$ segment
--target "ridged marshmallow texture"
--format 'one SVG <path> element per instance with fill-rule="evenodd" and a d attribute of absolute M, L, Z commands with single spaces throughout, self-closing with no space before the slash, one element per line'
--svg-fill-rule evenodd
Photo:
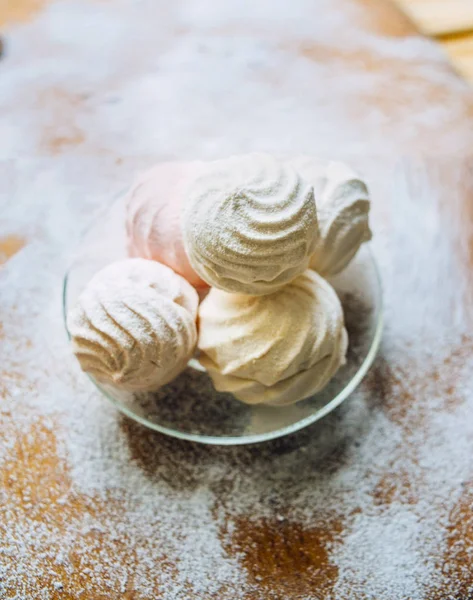
<path fill-rule="evenodd" d="M 167 267 L 156 262 L 142 259 L 129 259 L 111 264 L 93 277 L 79 297 L 76 306 L 69 312 L 67 322 L 74 352 L 83 370 L 99 381 L 131 391 L 154 390 L 169 382 L 182 371 L 193 354 L 197 342 L 196 318 L 198 299 L 196 290 L 181 277 Z"/>
<path fill-rule="evenodd" d="M 203 163 L 196 161 L 191 162 L 165 162 L 157 165 L 139 177 L 127 196 L 126 209 L 126 223 L 129 253 L 133 256 L 156 260 L 170 267 L 197 288 L 207 287 L 206 283 L 200 278 L 190 264 L 183 244 L 181 228 L 181 209 L 188 187 L 203 168 Z"/>
<path fill-rule="evenodd" d="M 212 162 L 207 164 L 203 175 L 195 180 L 188 190 L 187 198 L 183 208 L 183 234 L 185 247 L 191 264 L 200 277 L 210 285 L 229 292 L 257 295 L 267 294 L 280 288 L 305 270 L 314 251 L 319 236 L 316 210 L 312 186 L 300 177 L 295 169 L 268 155 L 260 154 L 250 154 Z"/>
<path fill-rule="evenodd" d="M 362 244 L 370 240 L 372 236 L 369 224 L 370 198 L 366 184 L 355 171 L 345 164 L 338 162 L 324 162 L 308 156 L 300 156 L 288 162 L 297 169 L 301 176 L 308 180 L 314 187 L 320 231 L 320 238 L 310 262 L 311 267 L 324 276 L 332 276 L 342 271 L 350 262 L 356 254 Z"/>
<path fill-rule="evenodd" d="M 308 270 L 279 291 L 265 296 L 251 296 L 239 294 L 230 294 L 213 288 L 199 308 L 199 339 L 198 346 L 201 352 L 200 361 L 210 375 L 218 391 L 230 392 L 240 400 L 249 404 L 288 405 L 308 397 L 322 389 L 345 361 L 348 339 L 344 324 L 343 311 L 336 293 L 327 281 L 312 270 Z"/>

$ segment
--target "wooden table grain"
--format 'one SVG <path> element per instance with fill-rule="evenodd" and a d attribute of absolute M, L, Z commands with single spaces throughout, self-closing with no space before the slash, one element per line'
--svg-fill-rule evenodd
<path fill-rule="evenodd" d="M 28 600 L 238 600 L 466 600 L 473 597 L 473 500 L 471 372 L 473 368 L 472 303 L 473 176 L 471 166 L 473 94 L 435 44 L 420 35 L 410 19 L 390 3 L 379 0 L 315 0 L 242 2 L 99 0 L 0 0 L 0 25 L 4 48 L 0 69 L 0 598 Z M 366 175 L 373 193 L 373 248 L 380 265 L 385 294 L 386 326 L 381 353 L 361 389 L 339 410 L 315 426 L 282 440 L 249 448 L 206 447 L 162 437 L 121 416 L 94 391 L 70 356 L 61 321 L 60 297 L 63 274 L 91 217 L 141 169 L 166 158 L 210 158 L 254 149 L 286 154 L 303 153 L 349 161 Z M 427 27 L 429 33 L 445 35 L 435 18 Z"/>

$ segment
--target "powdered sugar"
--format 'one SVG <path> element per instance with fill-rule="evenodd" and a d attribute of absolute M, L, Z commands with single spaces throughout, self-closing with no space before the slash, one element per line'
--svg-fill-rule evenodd
<path fill-rule="evenodd" d="M 428 599 L 450 595 L 467 598 L 471 591 L 470 561 L 463 570 L 459 566 L 471 547 L 468 485 L 472 481 L 471 282 L 468 248 L 471 216 L 466 207 L 472 187 L 469 165 L 443 157 L 412 168 L 407 161 L 395 171 L 382 165 L 379 156 L 441 147 L 446 155 L 472 146 L 465 126 L 472 103 L 470 91 L 449 71 L 435 45 L 415 37 L 388 38 L 364 29 L 369 10 L 346 0 L 312 3 L 248 3 L 233 12 L 227 3 L 81 2 L 66 0 L 54 3 L 31 22 L 8 30 L 0 93 L 2 140 L 1 235 L 21 235 L 27 242 L 0 270 L 1 334 L 0 483 L 0 597 L 11 598 L 163 598 L 311 598 Z M 293 154 L 301 152 L 354 161 L 373 186 L 373 243 L 384 277 L 387 328 L 379 359 L 362 388 L 333 415 L 298 435 L 257 447 L 231 449 L 202 447 L 157 436 L 124 418 L 98 394 L 77 367 L 69 350 L 60 316 L 62 276 L 90 218 L 143 167 L 164 157 L 211 157 L 258 149 Z M 19 153 L 35 159 L 12 161 Z M 452 523 L 462 524 L 458 535 Z"/>

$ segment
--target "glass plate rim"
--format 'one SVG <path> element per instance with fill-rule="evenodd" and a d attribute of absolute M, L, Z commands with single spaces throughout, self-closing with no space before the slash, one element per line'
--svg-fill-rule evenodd
<path fill-rule="evenodd" d="M 381 341 L 384 322 L 383 288 L 378 265 L 370 248 L 367 244 L 363 250 L 367 252 L 374 269 L 377 286 L 377 303 L 376 326 L 373 338 L 368 352 L 356 373 L 343 389 L 322 408 L 314 413 L 292 424 L 270 432 L 258 434 L 253 434 L 242 436 L 212 436 L 182 432 L 152 422 L 138 415 L 120 403 L 98 385 L 92 377 L 86 373 L 85 374 L 100 394 L 104 396 L 111 402 L 113 406 L 128 417 L 146 427 L 165 435 L 179 439 L 208 445 L 221 446 L 232 446 L 262 443 L 292 434 L 313 424 L 326 416 L 346 400 L 362 381 L 373 363 Z M 67 323 L 67 295 L 69 275 L 74 264 L 74 260 L 64 276 L 62 295 L 62 308 L 64 326 L 69 342 L 71 338 Z M 195 369 L 192 358 L 188 366 Z"/>

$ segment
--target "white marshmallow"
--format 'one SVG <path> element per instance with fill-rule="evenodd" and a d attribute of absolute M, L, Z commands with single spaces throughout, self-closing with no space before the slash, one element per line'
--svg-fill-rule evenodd
<path fill-rule="evenodd" d="M 314 186 L 314 190 L 320 229 L 320 238 L 310 262 L 310 267 L 326 277 L 334 275 L 342 271 L 354 257 L 362 244 L 370 240 L 372 236 L 369 224 L 370 199 L 366 184 L 355 171 L 343 163 L 335 162 L 324 162 L 308 156 L 301 156 L 288 161 L 302 176 Z"/>
<path fill-rule="evenodd" d="M 198 302 L 197 294 L 190 284 L 167 267 L 156 262 L 142 259 L 129 259 L 112 264 L 95 275 L 81 294 L 75 307 L 70 311 L 67 321 L 74 352 L 82 368 L 100 382 L 114 385 L 130 391 L 154 390 L 169 382 L 183 370 L 194 352 L 197 339 L 195 319 Z"/>
<path fill-rule="evenodd" d="M 239 399 L 249 404 L 260 403 L 279 405 L 294 403 L 315 393 L 324 387 L 340 366 L 344 364 L 348 340 L 344 324 L 342 308 L 335 291 L 324 279 L 312 270 L 308 270 L 276 293 L 258 297 L 227 293 L 213 288 L 199 308 L 199 318 L 200 328 L 198 346 L 202 353 L 200 360 L 212 378 L 217 390 L 231 392 Z"/>
<path fill-rule="evenodd" d="M 306 269 L 318 239 L 318 224 L 312 186 L 302 179 L 293 168 L 278 161 L 269 155 L 251 154 L 207 163 L 205 174 L 195 180 L 188 190 L 188 196 L 184 204 L 182 224 L 185 247 L 191 264 L 200 277 L 209 284 L 225 291 L 257 295 L 270 293 L 282 287 Z"/>

